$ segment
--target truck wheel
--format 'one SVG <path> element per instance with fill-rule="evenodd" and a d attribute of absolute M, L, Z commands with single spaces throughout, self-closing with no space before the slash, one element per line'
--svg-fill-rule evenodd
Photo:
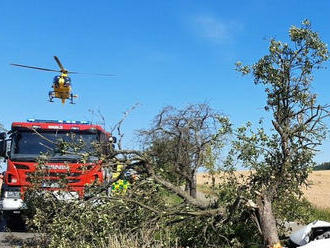
<path fill-rule="evenodd" d="M 19 232 L 26 231 L 26 226 L 21 214 L 11 213 L 4 213 L 3 215 L 4 223 L 4 227 L 5 231 L 12 231 Z"/>

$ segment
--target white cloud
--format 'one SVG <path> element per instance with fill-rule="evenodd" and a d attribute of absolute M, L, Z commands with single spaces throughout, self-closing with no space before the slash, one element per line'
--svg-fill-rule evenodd
<path fill-rule="evenodd" d="M 235 30 L 239 29 L 240 27 L 236 23 L 232 22 L 225 22 L 213 17 L 209 16 L 197 16 L 199 17 L 195 18 L 195 22 L 197 25 L 197 30 L 200 36 L 206 38 L 215 42 L 224 42 L 232 40 Z"/>

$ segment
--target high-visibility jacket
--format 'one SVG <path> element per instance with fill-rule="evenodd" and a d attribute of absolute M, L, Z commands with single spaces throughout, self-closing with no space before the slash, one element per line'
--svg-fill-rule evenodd
<path fill-rule="evenodd" d="M 126 193 L 127 190 L 130 185 L 130 183 L 126 180 L 120 179 L 118 180 L 112 184 L 112 192 L 119 193 Z M 123 165 L 119 165 L 121 164 L 117 165 L 117 169 L 115 173 L 113 173 L 113 179 L 115 179 L 119 177 L 123 168 Z"/>

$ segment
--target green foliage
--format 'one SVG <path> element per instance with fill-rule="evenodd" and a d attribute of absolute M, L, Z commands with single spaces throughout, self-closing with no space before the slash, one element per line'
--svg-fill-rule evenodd
<path fill-rule="evenodd" d="M 258 188 L 269 187 L 266 191 L 271 192 L 272 196 L 278 197 L 283 193 L 289 195 L 293 193 L 299 194 L 299 186 L 306 182 L 308 174 L 314 165 L 313 160 L 315 149 L 325 137 L 326 129 L 322 121 L 328 114 L 328 106 L 316 105 L 316 94 L 311 93 L 312 74 L 313 70 L 320 68 L 321 64 L 329 58 L 326 44 L 322 42 L 317 33 L 312 31 L 310 22 L 305 20 L 300 28 L 292 26 L 289 31 L 291 44 L 271 39 L 269 46 L 269 53 L 248 69 L 240 63 L 236 64 L 237 70 L 245 74 L 250 72 L 254 75 L 254 83 L 264 85 L 267 98 L 265 109 L 273 113 L 273 130 L 267 132 L 261 127 L 253 129 L 250 123 L 237 130 L 237 139 L 234 143 L 234 147 L 239 153 L 238 158 L 243 161 L 244 165 L 257 171 L 253 180 Z"/>
<path fill-rule="evenodd" d="M 41 240 L 45 247 L 72 247 L 72 243 L 76 247 L 108 247 L 116 237 L 126 237 L 124 247 L 207 247 L 213 245 L 224 247 L 250 247 L 246 244 L 255 243 L 258 238 L 253 227 L 253 222 L 248 217 L 248 213 L 234 212 L 230 220 L 225 221 L 218 216 L 195 216 L 188 213 L 195 209 L 181 201 L 177 197 L 151 181 L 142 181 L 130 188 L 126 195 L 110 196 L 101 194 L 92 201 L 79 200 L 63 201 L 57 200 L 51 192 L 38 193 L 32 192 L 25 197 L 28 204 L 29 215 L 34 215 L 29 225 L 36 231 L 45 234 Z M 218 204 L 230 205 L 235 199 L 237 193 L 232 181 L 230 186 L 218 187 L 214 193 L 219 197 Z M 129 235 L 133 240 L 126 239 Z"/>
<path fill-rule="evenodd" d="M 312 31 L 310 21 L 304 20 L 301 27 L 292 26 L 289 30 L 290 43 L 279 41 L 275 39 L 270 39 L 268 53 L 251 66 L 243 66 L 241 62 L 236 63 L 236 69 L 244 75 L 251 73 L 254 78 L 254 84 L 263 86 L 266 94 L 265 110 L 271 112 L 273 129 L 266 132 L 261 125 L 254 129 L 250 123 L 236 131 L 237 135 L 233 145 L 234 153 L 243 165 L 256 171 L 250 177 L 250 190 L 251 196 L 258 205 L 259 214 L 268 215 L 260 217 L 271 220 L 276 212 L 277 218 L 286 219 L 289 212 L 286 206 L 292 206 L 298 208 L 299 201 L 294 200 L 295 196 L 301 196 L 300 186 L 306 183 L 308 175 L 314 166 L 313 157 L 317 148 L 326 136 L 326 127 L 322 121 L 329 116 L 329 105 L 320 106 L 316 101 L 316 94 L 311 92 L 312 74 L 315 70 L 321 68 L 321 64 L 328 59 L 327 45 L 320 39 L 318 33 Z M 264 240 L 269 245 L 278 242 L 277 232 L 269 234 L 264 231 Z M 274 230 L 274 221 L 265 222 L 261 221 L 261 228 L 267 230 Z M 262 210 L 271 204 L 278 207 L 277 211 L 267 208 L 267 212 Z M 294 217 L 299 219 L 302 213 Z M 281 207 L 280 202 L 286 203 Z"/>
<path fill-rule="evenodd" d="M 173 152 L 175 148 L 177 143 L 175 138 L 167 138 L 153 139 L 152 145 L 149 149 L 150 154 L 152 154 L 154 161 L 155 165 L 155 169 L 157 173 L 167 180 L 174 184 L 178 186 L 184 184 L 185 181 L 182 175 L 178 174 L 176 170 L 176 164 L 172 162 L 175 161 L 177 154 Z"/>
<path fill-rule="evenodd" d="M 224 206 L 227 210 L 230 218 L 224 219 L 220 216 L 202 216 L 188 217 L 184 219 L 172 228 L 171 232 L 175 234 L 179 239 L 179 243 L 185 246 L 194 247 L 255 247 L 261 247 L 262 242 L 250 214 L 250 210 L 243 204 L 235 206 L 239 195 L 241 197 L 243 192 L 237 179 L 233 174 L 223 174 L 223 183 L 218 184 L 214 187 L 203 186 L 203 192 L 208 192 L 207 197 L 214 200 L 216 205 Z"/>
<path fill-rule="evenodd" d="M 76 247 L 119 247 L 118 243 L 125 247 L 207 247 L 212 246 L 231 247 L 250 247 L 255 244 L 261 243 L 252 220 L 249 216 L 249 210 L 242 205 L 238 208 L 231 208 L 240 193 L 238 181 L 233 177 L 228 177 L 222 184 L 212 188 L 207 196 L 209 200 L 216 199 L 215 206 L 223 206 L 227 209 L 231 219 L 226 220 L 220 215 L 204 215 L 199 213 L 198 209 L 185 202 L 177 196 L 147 177 L 141 175 L 139 180 L 129 188 L 125 194 L 112 194 L 100 193 L 89 200 L 77 199 L 67 201 L 59 200 L 52 192 L 40 190 L 37 186 L 27 193 L 25 199 L 29 209 L 25 214 L 34 218 L 28 218 L 30 226 L 33 230 L 42 234 L 39 245 L 43 247 L 72 247 L 72 243 Z M 91 186 L 88 190 L 91 195 L 97 190 L 97 185 Z M 40 159 L 40 169 L 45 161 Z M 66 194 L 63 190 L 57 194 Z M 122 236 L 122 240 L 117 239 Z"/>
<path fill-rule="evenodd" d="M 227 118 L 217 113 L 206 104 L 192 104 L 182 109 L 177 109 L 173 107 L 166 107 L 157 115 L 151 128 L 146 130 L 140 131 L 140 135 L 143 139 L 144 151 L 146 151 L 151 158 L 154 165 L 154 170 L 165 179 L 177 186 L 185 184 L 186 189 L 194 198 L 196 195 L 196 184 L 195 175 L 199 168 L 206 167 L 210 170 L 214 170 L 216 158 L 223 147 L 227 137 L 231 131 L 231 124 Z"/>
<path fill-rule="evenodd" d="M 317 220 L 321 220 L 330 222 L 330 209 L 328 208 L 323 209 L 314 207 L 313 209 L 312 207 L 310 218 L 311 221 Z"/>
<path fill-rule="evenodd" d="M 105 194 L 101 194 L 88 202 L 81 199 L 66 201 L 59 200 L 55 198 L 52 192 L 45 192 L 42 194 L 34 192 L 27 194 L 26 199 L 30 215 L 34 213 L 34 216 L 29 224 L 38 232 L 46 234 L 45 241 L 48 247 L 69 247 L 74 243 L 76 247 L 107 247 L 114 236 L 119 236 L 125 234 L 130 234 L 137 238 L 139 235 L 152 235 L 162 230 L 162 223 L 157 221 L 162 214 L 162 209 L 168 205 L 161 196 L 159 187 L 151 182 L 146 181 L 129 189 L 131 191 L 124 195 L 109 196 Z M 148 241 L 155 245 L 162 242 L 153 238 Z M 150 206 L 150 209 L 143 207 L 148 205 L 155 206 L 157 213 Z M 146 240 L 141 239 L 141 247 Z M 142 234 L 140 230 L 145 230 Z M 139 198 L 139 201 L 134 200 Z"/>
<path fill-rule="evenodd" d="M 274 202 L 273 207 L 274 214 L 276 215 L 278 220 L 277 224 L 279 236 L 282 237 L 287 237 L 288 233 L 291 233 L 291 230 L 288 229 L 286 224 L 290 222 L 295 222 L 301 224 L 307 224 L 312 222 L 316 220 L 314 213 L 315 209 L 313 207 L 310 202 L 303 198 L 293 195 L 287 198 L 283 198 L 280 200 Z"/>

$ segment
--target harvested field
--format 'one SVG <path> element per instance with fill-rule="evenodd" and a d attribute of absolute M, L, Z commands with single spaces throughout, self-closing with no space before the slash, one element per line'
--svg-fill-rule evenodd
<path fill-rule="evenodd" d="M 325 171 L 315 171 L 311 173 L 308 180 L 310 184 L 309 188 L 304 188 L 303 191 L 307 200 L 311 202 L 314 205 L 319 208 L 330 208 L 330 170 Z M 204 173 L 199 173 L 197 176 L 197 183 L 200 185 L 207 183 L 211 184 L 211 178 Z M 239 173 L 246 176 L 249 172 L 248 171 L 239 171 Z M 220 176 L 216 176 L 216 183 L 220 182 L 221 178 Z"/>

